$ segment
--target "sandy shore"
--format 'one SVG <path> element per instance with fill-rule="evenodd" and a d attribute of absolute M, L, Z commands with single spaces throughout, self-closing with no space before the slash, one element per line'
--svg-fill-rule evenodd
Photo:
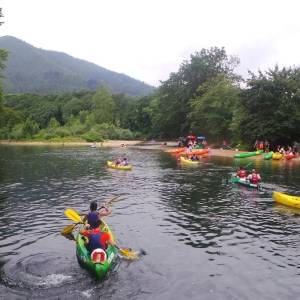
<path fill-rule="evenodd" d="M 148 150 L 159 150 L 168 152 L 172 149 L 176 148 L 176 142 L 169 141 L 165 142 L 162 141 L 158 142 L 153 141 L 129 140 L 106 140 L 108 141 L 94 143 L 90 142 L 56 142 L 49 142 L 23 141 L 4 141 L 0 141 L 0 145 L 8 145 L 31 146 L 57 146 L 72 147 L 76 146 L 81 147 L 96 147 L 94 148 L 109 147 L 115 148 L 124 147 L 131 147 Z M 234 154 L 246 152 L 248 151 L 223 150 L 219 148 L 217 149 L 210 149 L 210 156 L 231 157 L 233 158 Z M 264 155 L 256 155 L 248 158 L 255 160 L 262 160 Z M 300 156 L 293 159 L 293 161 L 300 161 Z"/>

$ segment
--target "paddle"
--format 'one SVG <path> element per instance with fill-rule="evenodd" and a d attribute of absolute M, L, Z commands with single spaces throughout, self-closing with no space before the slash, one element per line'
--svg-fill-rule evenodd
<path fill-rule="evenodd" d="M 254 162 L 250 162 L 244 166 L 244 169 L 246 169 L 252 165 L 253 163 Z"/>
<path fill-rule="evenodd" d="M 72 209 L 69 208 L 65 210 L 64 213 L 69 219 L 78 223 L 83 223 L 81 218 L 78 214 L 77 212 Z M 125 249 L 121 248 L 116 245 L 115 246 L 121 255 L 128 259 L 133 260 L 138 258 L 138 257 L 134 252 L 129 249 Z M 117 199 L 117 197 L 114 197 L 114 199 Z M 110 201 L 111 204 L 112 200 L 112 198 Z M 73 225 L 76 226 L 77 224 Z"/>
<path fill-rule="evenodd" d="M 74 211 L 66 210 L 65 213 L 67 217 L 77 223 L 75 224 L 68 225 L 61 230 L 61 234 L 63 235 L 67 235 L 71 233 L 78 224 L 83 223 L 79 215 L 74 215 Z M 106 206 L 111 204 L 111 203 L 116 201 L 120 196 L 116 196 L 106 201 L 103 206 Z M 121 200 L 120 198 L 118 201 Z"/>

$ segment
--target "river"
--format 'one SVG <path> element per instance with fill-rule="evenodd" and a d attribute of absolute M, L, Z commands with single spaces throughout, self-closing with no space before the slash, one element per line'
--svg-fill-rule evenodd
<path fill-rule="evenodd" d="M 300 264 L 299 260 L 300 238 L 300 210 L 274 205 L 271 195 L 273 189 L 300 196 L 300 163 L 296 161 L 254 161 L 254 165 L 263 178 L 262 190 L 250 189 L 227 182 L 237 165 L 250 163 L 250 159 L 238 160 L 213 157 L 204 158 L 198 167 L 180 166 L 169 153 L 141 149 L 121 148 L 47 147 L 0 146 L 0 299 L 9 299 L 173 299 L 298 299 L 300 291 Z M 99 202 L 119 194 L 122 200 L 112 204 L 113 214 L 105 219 L 114 232 L 121 247 L 129 247 L 137 251 L 144 250 L 145 254 L 135 261 L 119 260 L 113 271 L 101 282 L 95 281 L 88 272 L 80 267 L 76 259 L 75 243 L 59 234 L 61 229 L 72 222 L 67 219 L 63 212 L 68 206 L 83 215 L 88 211 L 90 201 L 95 200 Z M 132 171 L 113 170 L 106 167 L 106 160 L 125 154 L 134 167 Z"/>

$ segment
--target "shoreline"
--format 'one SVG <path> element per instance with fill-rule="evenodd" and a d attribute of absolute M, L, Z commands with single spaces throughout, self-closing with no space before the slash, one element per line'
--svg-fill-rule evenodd
<path fill-rule="evenodd" d="M 108 147 L 120 147 L 125 144 L 125 147 L 130 146 L 134 146 L 143 143 L 143 141 L 135 140 L 109 140 L 101 142 L 96 142 L 70 141 L 64 141 L 66 142 L 60 141 L 59 142 L 53 141 L 54 142 L 48 141 L 6 141 L 2 140 L 1 142 L 0 140 L 0 145 L 11 146 L 86 146 L 94 146 L 95 148 Z"/>
<path fill-rule="evenodd" d="M 170 149 L 176 148 L 176 142 L 167 141 L 167 142 L 162 141 L 160 142 L 152 142 L 140 140 L 107 140 L 103 142 L 85 142 L 81 141 L 75 142 L 70 141 L 62 142 L 28 141 L 16 141 L 0 140 L 0 145 L 9 146 L 38 146 L 73 147 L 82 147 L 101 148 L 105 147 L 118 148 L 131 148 L 129 147 L 150 150 L 160 150 L 168 153 Z M 218 148 L 210 148 L 209 155 L 219 157 L 230 157 L 234 159 L 234 154 L 248 152 L 248 151 L 225 150 Z M 256 156 L 248 157 L 248 159 L 257 160 L 263 160 L 263 155 L 258 155 Z M 300 156 L 292 159 L 292 161 L 300 161 Z M 241 160 L 244 158 L 240 158 L 237 160 Z"/>

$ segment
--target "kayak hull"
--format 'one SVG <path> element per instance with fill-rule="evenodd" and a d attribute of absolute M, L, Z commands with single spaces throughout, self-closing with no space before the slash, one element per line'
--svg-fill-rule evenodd
<path fill-rule="evenodd" d="M 118 252 L 117 248 L 110 245 L 109 244 L 106 250 L 105 249 L 106 255 L 106 260 L 102 263 L 95 263 L 91 260 L 91 256 L 85 246 L 85 242 L 86 238 L 78 233 L 76 240 L 76 253 L 77 259 L 80 265 L 84 268 L 88 270 L 96 279 L 100 279 L 104 278 L 107 273 L 115 264 L 117 257 Z M 110 234 L 114 241 L 114 237 L 108 226 L 104 221 L 102 227 L 101 225 L 101 230 Z"/>
<path fill-rule="evenodd" d="M 132 166 L 131 165 L 125 166 L 116 165 L 111 161 L 107 161 L 107 165 L 109 168 L 121 170 L 132 170 Z"/>
<path fill-rule="evenodd" d="M 232 183 L 236 183 L 247 187 L 252 188 L 258 189 L 259 188 L 259 184 L 253 184 L 249 182 L 251 181 L 245 180 L 241 180 L 237 177 L 234 177 L 230 179 L 231 184 Z"/>
<path fill-rule="evenodd" d="M 209 149 L 192 149 L 192 150 L 186 153 L 186 155 L 190 155 L 188 156 L 195 155 L 203 155 L 208 153 L 209 151 Z"/>
<path fill-rule="evenodd" d="M 193 161 L 182 156 L 180 158 L 181 163 L 183 163 L 189 165 L 197 165 L 201 162 L 197 161 Z"/>
<path fill-rule="evenodd" d="M 273 151 L 269 152 L 265 154 L 264 155 L 264 160 L 270 160 L 272 158 L 273 152 L 271 152 Z"/>
<path fill-rule="evenodd" d="M 290 153 L 288 154 L 284 157 L 288 160 L 292 159 L 296 157 L 296 155 L 292 153 Z"/>
<path fill-rule="evenodd" d="M 294 207 L 296 208 L 300 208 L 300 197 L 294 196 L 289 195 L 275 191 L 272 194 L 273 199 L 278 203 L 288 206 Z"/>
<path fill-rule="evenodd" d="M 177 154 L 185 151 L 185 148 L 183 147 L 179 148 L 177 148 L 169 150 L 168 152 L 172 154 Z"/>
<path fill-rule="evenodd" d="M 234 154 L 234 158 L 242 158 L 254 156 L 259 155 L 263 153 L 263 150 L 257 150 L 259 151 L 250 152 L 246 152 L 242 153 Z"/>
<path fill-rule="evenodd" d="M 278 160 L 282 159 L 283 156 L 284 155 L 278 152 L 274 152 L 276 153 L 273 153 L 272 158 L 274 160 Z"/>

